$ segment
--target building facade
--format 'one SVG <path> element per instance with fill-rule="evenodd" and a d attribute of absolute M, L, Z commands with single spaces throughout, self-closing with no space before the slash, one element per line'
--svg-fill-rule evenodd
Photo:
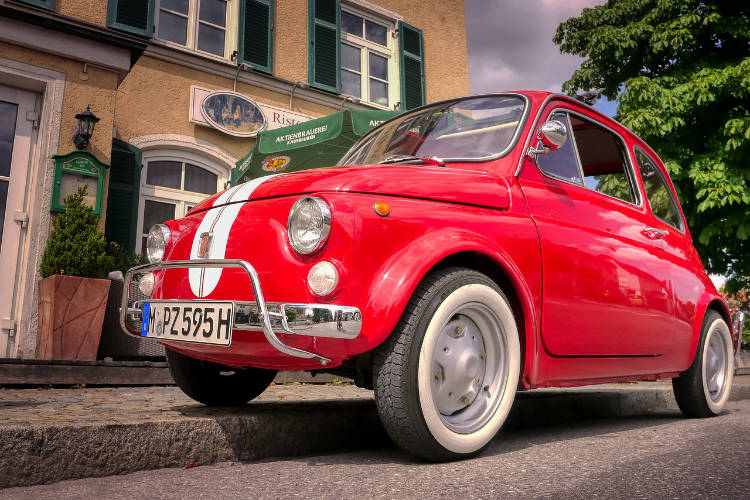
<path fill-rule="evenodd" d="M 469 84 L 463 0 L 0 0 L 0 237 L 0 350 L 0 358 L 35 358 L 38 269 L 49 231 L 53 202 L 74 187 L 55 179 L 56 157 L 75 151 L 76 116 L 88 107 L 99 119 L 87 149 L 98 161 L 109 166 L 103 178 L 101 226 L 108 240 L 116 241 L 129 250 L 140 254 L 149 225 L 181 216 L 204 197 L 225 188 L 237 160 L 253 147 L 255 134 L 262 129 L 277 128 L 336 112 L 343 107 L 358 109 L 408 109 L 426 103 L 469 93 Z"/>

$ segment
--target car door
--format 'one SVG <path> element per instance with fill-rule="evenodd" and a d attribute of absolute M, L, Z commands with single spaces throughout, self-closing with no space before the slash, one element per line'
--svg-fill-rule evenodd
<path fill-rule="evenodd" d="M 696 323 L 697 303 L 705 286 L 699 277 L 705 273 L 701 261 L 694 248 L 675 194 L 667 179 L 666 168 L 658 165 L 656 156 L 646 152 L 642 147 L 634 146 L 633 151 L 650 209 L 655 219 L 655 229 L 659 234 L 666 254 L 665 265 L 670 269 L 671 288 L 675 306 L 674 310 L 672 330 L 676 349 L 687 348 L 692 344 L 693 327 Z"/>
<path fill-rule="evenodd" d="M 530 214 L 537 226 L 542 256 L 543 294 L 541 330 L 544 345 L 549 354 L 561 356 L 594 356 L 657 355 L 666 351 L 671 342 L 669 327 L 672 312 L 669 273 L 663 264 L 665 255 L 660 235 L 652 231 L 653 217 L 646 209 L 624 138 L 614 122 L 603 123 L 584 110 L 565 103 L 552 102 L 543 113 L 541 123 L 549 117 L 562 121 L 568 131 L 568 139 L 562 148 L 534 158 L 524 157 L 519 180 Z"/>

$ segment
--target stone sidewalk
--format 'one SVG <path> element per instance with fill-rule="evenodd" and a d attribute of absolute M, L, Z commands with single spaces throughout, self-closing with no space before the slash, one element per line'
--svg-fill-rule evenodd
<path fill-rule="evenodd" d="M 156 468 L 177 467 L 226 461 L 257 460 L 270 457 L 294 456 L 391 445 L 378 419 L 371 391 L 337 383 L 321 384 L 274 384 L 256 400 L 242 408 L 208 408 L 191 400 L 175 387 L 36 389 L 0 389 L 0 487 L 40 484 L 75 478 L 110 475 Z M 519 393 L 506 427 L 532 426 L 594 418 L 633 415 L 676 410 L 670 384 L 665 382 L 642 382 L 631 384 L 612 384 L 571 389 L 545 389 Z M 750 399 L 750 376 L 735 377 L 731 399 Z"/>

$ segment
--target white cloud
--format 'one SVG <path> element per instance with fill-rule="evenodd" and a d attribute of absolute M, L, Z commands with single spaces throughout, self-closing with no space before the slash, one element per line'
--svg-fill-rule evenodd
<path fill-rule="evenodd" d="M 525 89 L 560 91 L 563 84 L 579 66 L 582 59 L 575 56 L 560 54 L 559 49 L 552 41 L 557 26 L 568 18 L 578 16 L 583 8 L 603 4 L 603 0 L 465 0 L 469 61 L 470 81 L 472 93 Z"/>

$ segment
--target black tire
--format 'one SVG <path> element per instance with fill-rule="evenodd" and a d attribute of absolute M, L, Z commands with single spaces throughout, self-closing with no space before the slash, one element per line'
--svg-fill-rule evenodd
<path fill-rule="evenodd" d="M 701 334 L 694 359 L 689 368 L 678 377 L 672 379 L 674 395 L 680 409 L 685 416 L 697 418 L 713 417 L 721 413 L 728 401 L 732 383 L 734 370 L 734 354 L 730 330 L 721 316 L 716 311 L 708 310 L 704 318 Z"/>
<path fill-rule="evenodd" d="M 444 461 L 474 456 L 487 446 L 503 424 L 512 404 L 518 382 L 521 358 L 518 333 L 511 308 L 499 287 L 485 275 L 465 268 L 447 268 L 428 275 L 418 286 L 391 337 L 375 352 L 373 377 L 376 404 L 384 427 L 395 443 L 405 451 L 428 461 Z M 451 356 L 462 363 L 440 365 Z M 449 388 L 459 387 L 459 393 L 443 392 L 444 384 Z M 444 411 L 445 406 L 454 404 L 459 409 Z M 481 344 L 476 344 L 475 331 L 481 339 Z M 477 372 L 475 362 L 483 363 Z M 470 385 L 456 385 L 456 381 Z"/>
<path fill-rule="evenodd" d="M 184 393 L 193 399 L 208 406 L 241 406 L 260 395 L 273 381 L 277 372 L 273 370 L 254 368 L 237 369 L 224 366 L 216 363 L 200 360 L 183 355 L 170 349 L 166 349 L 166 355 L 170 371 L 176 383 Z"/>

